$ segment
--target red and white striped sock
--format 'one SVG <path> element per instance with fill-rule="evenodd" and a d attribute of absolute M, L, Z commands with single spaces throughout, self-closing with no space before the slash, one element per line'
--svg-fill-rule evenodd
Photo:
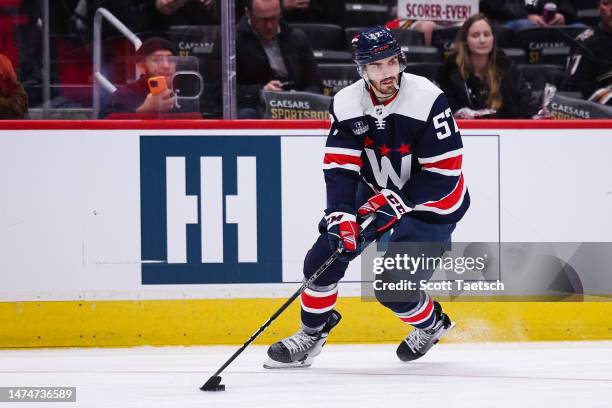
<path fill-rule="evenodd" d="M 329 314 L 334 307 L 336 303 L 338 292 L 337 284 L 326 287 L 316 288 L 315 289 L 307 288 L 301 292 L 301 314 L 302 324 L 308 328 L 315 330 L 317 330 L 323 327 L 327 321 Z"/>
<path fill-rule="evenodd" d="M 433 301 L 429 295 L 425 294 L 417 306 L 406 312 L 394 312 L 403 322 L 410 324 L 416 328 L 421 329 L 428 329 L 434 326 L 438 319 L 437 315 L 434 311 Z"/>

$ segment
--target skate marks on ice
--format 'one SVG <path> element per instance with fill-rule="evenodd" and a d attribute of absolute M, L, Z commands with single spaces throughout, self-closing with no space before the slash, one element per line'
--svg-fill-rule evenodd
<path fill-rule="evenodd" d="M 405 406 L 420 402 L 436 407 L 450 404 L 454 407 L 534 407 L 538 406 L 565 407 L 608 407 L 612 380 L 612 342 L 544 343 L 443 344 L 435 346 L 428 355 L 415 362 L 401 363 L 395 356 L 395 345 L 327 345 L 309 369 L 265 370 L 260 366 L 266 357 L 266 347 L 256 346 L 250 348 L 225 371 L 222 379 L 228 390 L 221 393 L 202 393 L 198 388 L 236 348 L 230 347 L 95 349 L 10 350 L 0 352 L 0 386 L 77 386 L 77 403 L 64 406 L 103 407 L 263 407 L 359 407 L 367 405 Z"/>

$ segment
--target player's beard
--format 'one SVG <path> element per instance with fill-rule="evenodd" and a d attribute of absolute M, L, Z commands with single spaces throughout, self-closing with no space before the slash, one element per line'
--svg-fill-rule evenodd
<path fill-rule="evenodd" d="M 388 99 L 394 95 L 399 89 L 398 77 L 389 77 L 379 81 L 370 81 L 373 90 L 376 97 L 382 101 Z"/>

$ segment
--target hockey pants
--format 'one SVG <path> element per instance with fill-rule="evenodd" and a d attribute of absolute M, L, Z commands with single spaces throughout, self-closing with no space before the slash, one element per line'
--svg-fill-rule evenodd
<path fill-rule="evenodd" d="M 406 247 L 398 243 L 414 243 L 407 246 L 409 250 L 409 256 L 440 257 L 450 246 L 452 233 L 455 228 L 455 224 L 429 224 L 406 215 L 396 223 L 389 237 L 389 245 L 384 257 L 392 257 L 401 252 L 406 253 Z M 380 303 L 395 313 L 401 320 L 418 328 L 427 328 L 432 326 L 435 322 L 436 317 L 433 312 L 433 306 L 431 298 L 423 291 L 418 289 L 418 282 L 422 280 L 429 280 L 435 270 L 419 267 L 411 274 L 390 270 L 384 271 L 383 280 L 388 282 L 408 278 L 417 283 L 417 290 L 401 292 L 401 298 L 396 299 L 387 297 L 387 292 L 375 292 L 376 296 Z M 335 260 L 314 283 L 311 287 L 303 291 L 301 298 L 302 307 L 301 316 L 302 324 L 308 328 L 315 329 L 321 328 L 327 320 L 329 314 L 334 307 L 337 297 L 337 285 L 344 275 L 349 263 Z M 333 253 L 326 233 L 322 233 L 307 254 L 305 258 L 303 271 L 305 278 L 309 278 Z"/>

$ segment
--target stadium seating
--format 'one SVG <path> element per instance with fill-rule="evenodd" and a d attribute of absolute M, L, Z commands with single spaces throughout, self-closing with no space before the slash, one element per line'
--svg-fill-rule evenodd
<path fill-rule="evenodd" d="M 459 31 L 459 27 L 447 27 L 449 28 L 434 29 L 432 35 L 432 46 L 436 47 L 443 56 L 448 56 L 452 51 L 453 47 L 453 43 L 458 31 Z"/>
<path fill-rule="evenodd" d="M 528 62 L 526 54 L 524 50 L 519 48 L 500 48 L 500 52 L 501 50 L 506 56 L 506 57 L 517 64 L 527 64 Z"/>
<path fill-rule="evenodd" d="M 532 89 L 536 92 L 542 91 L 544 88 L 546 83 L 549 83 L 558 87 L 563 82 L 564 76 L 564 69 L 556 65 L 535 64 L 524 64 L 519 66 L 519 68 L 522 72 L 527 82 L 531 85 Z"/>
<path fill-rule="evenodd" d="M 318 64 L 318 72 L 323 84 L 324 90 L 324 94 L 328 96 L 333 96 L 341 89 L 360 79 L 358 72 L 354 63 L 346 63 L 342 64 Z"/>
<path fill-rule="evenodd" d="M 562 66 L 562 67 L 566 65 L 568 55 L 570 51 L 570 47 L 560 47 L 556 48 L 543 48 L 540 58 L 540 63 L 545 64 L 549 64 Z"/>
<path fill-rule="evenodd" d="M 404 72 L 413 74 L 423 76 L 434 82 L 436 82 L 439 70 L 442 64 L 438 62 L 418 62 L 416 63 L 408 63 L 406 68 Z"/>
<path fill-rule="evenodd" d="M 576 11 L 577 19 L 578 21 L 585 24 L 590 26 L 594 26 L 598 24 L 601 18 L 599 12 L 598 8 L 592 8 L 588 9 L 581 9 Z"/>
<path fill-rule="evenodd" d="M 167 36 L 168 40 L 174 44 L 178 50 L 181 56 L 185 56 L 192 55 L 194 48 L 198 47 L 198 53 L 200 56 L 212 53 L 215 43 L 219 37 L 219 31 L 220 27 L 215 25 L 216 26 L 171 26 Z"/>
<path fill-rule="evenodd" d="M 352 62 L 351 52 L 347 51 L 323 50 L 314 50 L 313 54 L 317 63 L 347 63 Z"/>
<path fill-rule="evenodd" d="M 557 95 L 563 96 L 568 98 L 579 99 L 584 99 L 582 95 L 583 94 L 579 92 L 561 91 L 557 91 L 556 94 Z"/>
<path fill-rule="evenodd" d="M 608 119 L 612 117 L 612 107 L 580 99 L 573 98 L 563 93 L 557 92 L 553 98 L 550 108 L 554 116 L 566 119 Z"/>
<path fill-rule="evenodd" d="M 493 30 L 496 41 L 497 46 L 503 48 L 512 48 L 515 46 L 514 35 L 514 31 L 504 25 L 498 24 L 493 24 Z"/>
<path fill-rule="evenodd" d="M 585 24 L 590 26 L 594 26 L 600 22 L 600 16 L 598 8 L 598 4 L 599 0 L 582 0 L 574 2 L 574 6 L 576 10 L 577 21 Z"/>
<path fill-rule="evenodd" d="M 212 82 L 221 83 L 220 62 L 215 60 L 216 56 L 213 55 L 215 43 L 220 40 L 220 26 L 212 25 L 214 26 L 171 26 L 167 38 L 174 43 L 181 56 L 192 56 L 197 58 L 198 62 L 198 70 L 209 85 Z"/>
<path fill-rule="evenodd" d="M 387 5 L 360 3 L 346 3 L 345 7 L 345 21 L 350 22 L 351 25 L 369 27 L 379 25 L 384 25 L 387 21 L 391 19 Z"/>
<path fill-rule="evenodd" d="M 542 27 L 522 29 L 516 32 L 516 38 L 519 46 L 524 49 L 528 56 L 529 63 L 534 64 L 540 63 L 542 58 L 542 50 L 546 48 L 561 48 L 571 46 L 576 36 L 585 29 L 581 27 L 565 26 L 560 27 Z"/>
<path fill-rule="evenodd" d="M 421 46 L 411 46 L 409 47 L 402 47 L 402 51 L 403 51 L 406 58 L 407 62 L 411 63 L 414 62 L 441 62 L 442 58 L 437 48 L 433 47 Z"/>
<path fill-rule="evenodd" d="M 343 28 L 338 25 L 329 24 L 301 23 L 292 23 L 291 26 L 303 30 L 307 37 L 313 50 L 334 50 L 341 51 L 346 50 L 345 34 Z"/>
<path fill-rule="evenodd" d="M 391 31 L 402 46 L 424 46 L 425 44 L 424 35 L 421 31 L 411 30 L 395 29 Z"/>

